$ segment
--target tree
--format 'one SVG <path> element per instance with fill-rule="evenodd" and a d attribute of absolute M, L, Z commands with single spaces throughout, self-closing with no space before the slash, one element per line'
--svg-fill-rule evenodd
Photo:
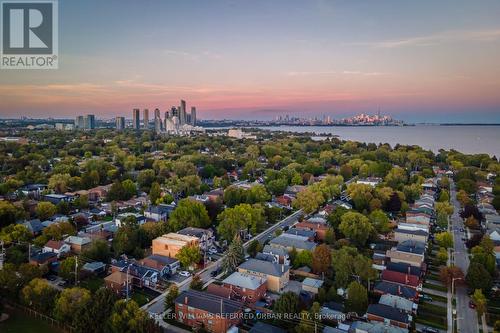
<path fill-rule="evenodd" d="M 262 249 L 263 247 L 258 240 L 254 239 L 249 244 L 247 249 L 247 253 L 252 257 L 255 257 L 257 253 L 259 253 Z"/>
<path fill-rule="evenodd" d="M 76 234 L 76 230 L 74 226 L 70 223 L 68 222 L 61 222 L 59 223 L 55 223 L 50 225 L 43 230 L 42 233 L 48 240 L 55 240 L 59 241 L 68 236 L 74 235 Z"/>
<path fill-rule="evenodd" d="M 386 184 L 396 190 L 401 189 L 403 185 L 407 182 L 408 178 L 405 170 L 399 167 L 393 167 L 386 176 L 385 179 Z"/>
<path fill-rule="evenodd" d="M 192 280 L 190 284 L 190 288 L 192 289 L 201 291 L 203 288 L 203 282 L 199 274 L 197 274 L 192 277 Z"/>
<path fill-rule="evenodd" d="M 358 313 L 358 315 L 365 313 L 368 305 L 368 296 L 367 289 L 356 281 L 352 281 L 349 285 L 347 289 L 347 303 L 349 310 Z"/>
<path fill-rule="evenodd" d="M 373 232 L 374 228 L 367 217 L 359 213 L 355 212 L 348 212 L 342 216 L 341 221 L 342 221 L 339 227 L 339 229 L 344 235 L 358 244 L 359 246 L 363 246 Z"/>
<path fill-rule="evenodd" d="M 440 267 L 439 274 L 440 279 L 445 285 L 450 286 L 451 286 L 453 279 L 455 279 L 456 283 L 465 282 L 464 278 L 464 274 L 462 270 L 458 267 L 453 265 L 449 266 L 444 266 Z"/>
<path fill-rule="evenodd" d="M 369 219 L 371 223 L 377 231 L 377 232 L 385 234 L 386 233 L 390 231 L 389 219 L 385 213 L 383 211 L 379 210 L 375 210 L 370 213 L 369 218 Z"/>
<path fill-rule="evenodd" d="M 325 234 L 325 238 L 324 239 L 325 243 L 329 245 L 333 245 L 334 244 L 336 239 L 335 237 L 335 233 L 333 229 L 332 228 L 328 228 Z"/>
<path fill-rule="evenodd" d="M 340 168 L 339 174 L 346 180 L 352 178 L 352 174 L 353 174 L 351 166 L 347 164 L 343 164 Z"/>
<path fill-rule="evenodd" d="M 303 267 L 301 266 L 306 266 L 310 267 L 312 266 L 313 256 L 311 252 L 307 250 L 303 250 L 299 252 L 298 252 L 294 259 L 293 263 L 293 267 L 296 268 Z"/>
<path fill-rule="evenodd" d="M 490 289 L 492 284 L 492 279 L 489 273 L 483 265 L 477 262 L 471 262 L 469 266 L 467 274 L 465 280 L 470 289 L 480 289 L 487 293 Z"/>
<path fill-rule="evenodd" d="M 464 223 L 467 228 L 474 229 L 479 229 L 479 224 L 478 220 L 475 219 L 474 216 L 471 215 L 466 219 Z"/>
<path fill-rule="evenodd" d="M 450 199 L 449 192 L 445 190 L 442 190 L 439 196 L 439 197 L 438 201 L 443 202 L 449 202 Z"/>
<path fill-rule="evenodd" d="M 481 317 L 487 310 L 487 300 L 481 289 L 475 289 L 475 290 L 471 298 L 476 307 L 476 311 L 477 311 L 479 317 Z"/>
<path fill-rule="evenodd" d="M 150 169 L 146 169 L 141 171 L 140 171 L 137 177 L 137 182 L 139 186 L 139 188 L 143 191 L 148 192 L 151 186 L 155 179 L 155 174 L 154 170 Z"/>
<path fill-rule="evenodd" d="M 44 279 L 36 278 L 29 282 L 29 284 L 24 287 L 21 292 L 21 298 L 24 304 L 40 312 L 48 314 L 52 309 L 54 305 L 55 297 L 57 294 L 57 290 Z"/>
<path fill-rule="evenodd" d="M 27 227 L 21 224 L 11 224 L 1 229 L 0 234 L 0 239 L 6 244 L 13 242 L 26 242 L 32 239 L 32 234 L 27 228 Z"/>
<path fill-rule="evenodd" d="M 78 287 L 74 287 L 72 288 L 64 289 L 59 296 L 56 301 L 55 305 L 54 312 L 56 319 L 69 324 L 72 325 L 74 324 L 76 319 L 75 314 L 79 312 L 80 309 L 87 307 L 91 300 L 91 296 L 90 292 L 86 289 Z"/>
<path fill-rule="evenodd" d="M 56 206 L 50 202 L 46 201 L 43 201 L 38 203 L 36 208 L 35 211 L 40 220 L 45 220 L 51 217 L 55 214 L 56 214 L 57 210 Z"/>
<path fill-rule="evenodd" d="M 188 198 L 186 199 L 182 199 L 172 213 L 169 218 L 169 223 L 175 231 L 188 227 L 207 228 L 210 224 L 210 219 L 207 211 L 205 205 L 197 201 Z"/>
<path fill-rule="evenodd" d="M 442 232 L 436 234 L 435 237 L 436 242 L 442 247 L 446 249 L 453 247 L 453 237 L 451 233 L 449 232 Z"/>
<path fill-rule="evenodd" d="M 347 188 L 347 193 L 352 200 L 354 204 L 354 206 L 358 211 L 362 211 L 369 208 L 369 204 L 373 197 L 372 190 L 374 189 L 370 185 L 358 183 L 350 183 Z"/>
<path fill-rule="evenodd" d="M 314 191 L 310 188 L 306 188 L 298 193 L 296 197 L 292 203 L 295 208 L 302 209 L 304 212 L 309 214 L 315 212 L 324 201 L 323 195 L 321 193 Z"/>
<path fill-rule="evenodd" d="M 153 319 L 152 320 L 145 311 L 141 310 L 135 301 L 131 300 L 128 301 L 124 300 L 118 300 L 115 304 L 111 315 L 109 321 L 110 333 L 134 333 L 141 332 L 154 333 L 159 332 L 159 328 Z"/>
<path fill-rule="evenodd" d="M 67 192 L 71 176 L 67 173 L 63 174 L 55 174 L 50 177 L 48 183 L 48 188 L 52 189 L 57 193 L 63 193 Z"/>
<path fill-rule="evenodd" d="M 161 189 L 159 184 L 157 183 L 159 182 L 154 182 L 151 187 L 151 188 L 149 192 L 149 197 L 151 204 L 155 204 L 157 201 L 161 196 Z"/>
<path fill-rule="evenodd" d="M 450 203 L 446 202 L 436 202 L 435 205 L 435 209 L 437 214 L 443 214 L 452 215 L 454 210 L 453 206 Z"/>
<path fill-rule="evenodd" d="M 312 258 L 312 267 L 313 271 L 317 274 L 326 273 L 331 265 L 331 253 L 330 249 L 327 245 L 323 244 L 318 246 L 314 249 L 314 252 Z"/>
<path fill-rule="evenodd" d="M 240 204 L 234 207 L 225 209 L 223 212 L 218 215 L 219 224 L 217 228 L 218 233 L 224 240 L 231 240 L 242 231 L 250 230 L 252 234 L 257 234 L 264 226 L 264 211 L 260 205 Z"/>
<path fill-rule="evenodd" d="M 107 330 L 109 328 L 107 322 L 112 312 L 114 305 L 117 300 L 115 293 L 108 288 L 100 287 L 93 295 L 88 305 L 84 307 L 80 307 L 75 314 L 74 325 L 76 332 L 83 333 L 100 333 Z"/>
<path fill-rule="evenodd" d="M 393 192 L 388 202 L 387 203 L 387 208 L 386 206 L 387 211 L 395 213 L 401 211 L 402 203 L 400 198 L 397 192 Z"/>
<path fill-rule="evenodd" d="M 225 257 L 223 258 L 222 267 L 226 272 L 231 272 L 235 270 L 238 265 L 244 261 L 244 250 L 242 241 L 238 234 L 236 235 L 230 245 L 228 249 Z"/>
<path fill-rule="evenodd" d="M 188 245 L 190 246 L 185 246 L 181 248 L 181 250 L 177 253 L 176 257 L 180 262 L 183 267 L 187 268 L 191 268 L 193 265 L 199 263 L 202 258 L 199 248 L 197 245 Z"/>
<path fill-rule="evenodd" d="M 137 195 L 137 187 L 135 183 L 131 180 L 130 179 L 126 179 L 122 184 L 123 190 L 123 196 L 122 200 L 127 200 Z"/>
<path fill-rule="evenodd" d="M 341 206 L 339 206 L 335 208 L 333 212 L 332 212 L 328 215 L 327 220 L 331 226 L 335 229 L 337 229 L 341 222 L 341 218 L 344 214 L 348 212 L 349 210 Z"/>
<path fill-rule="evenodd" d="M 264 186 L 262 185 L 254 185 L 256 186 L 252 186 L 248 191 L 247 189 L 246 198 L 246 203 L 252 204 L 259 203 L 263 203 L 269 200 L 271 197 Z"/>
<path fill-rule="evenodd" d="M 470 198 L 468 193 L 463 190 L 461 190 L 457 192 L 456 197 L 457 199 L 460 203 L 462 207 L 469 205 L 473 202 L 472 201 Z"/>
<path fill-rule="evenodd" d="M 446 249 L 442 247 L 440 247 L 436 256 L 437 261 L 441 264 L 445 264 L 447 262 L 448 258 L 448 253 Z"/>
<path fill-rule="evenodd" d="M 7 201 L 2 200 L 1 202 L 0 200 L 0 228 L 2 228 L 10 224 L 11 224 L 15 223 L 18 218 L 19 216 L 20 218 L 20 210 L 15 206 L 9 202 Z"/>
<path fill-rule="evenodd" d="M 469 194 L 473 194 L 476 193 L 477 190 L 477 186 L 475 181 L 470 179 L 462 179 L 457 182 L 457 190 L 461 191 L 462 190 Z"/>
<path fill-rule="evenodd" d="M 75 275 L 75 268 L 77 268 L 76 263 L 76 257 L 72 256 L 65 259 L 61 262 L 59 269 L 59 274 L 63 279 L 71 281 L 75 281 L 76 276 Z"/>
<path fill-rule="evenodd" d="M 165 297 L 164 306 L 164 310 L 166 311 L 174 306 L 175 299 L 178 297 L 179 293 L 179 291 L 177 285 L 173 284 L 169 287 L 168 292 Z"/>
<path fill-rule="evenodd" d="M 286 292 L 281 294 L 274 304 L 273 308 L 273 312 L 279 315 L 283 318 L 291 316 L 298 313 L 299 307 L 299 299 L 296 293 L 290 292 Z"/>
<path fill-rule="evenodd" d="M 107 242 L 104 240 L 96 239 L 98 240 L 94 240 L 89 248 L 83 252 L 83 256 L 86 258 L 96 261 L 98 261 L 106 263 L 108 262 L 111 256 L 110 250 Z"/>

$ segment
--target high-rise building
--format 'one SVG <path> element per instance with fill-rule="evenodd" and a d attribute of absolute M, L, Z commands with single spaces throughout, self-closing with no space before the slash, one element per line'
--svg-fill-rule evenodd
<path fill-rule="evenodd" d="M 154 116 L 155 120 L 157 118 L 161 118 L 160 113 L 160 109 L 156 108 L 154 111 Z"/>
<path fill-rule="evenodd" d="M 133 109 L 133 120 L 132 125 L 133 129 L 139 130 L 140 128 L 140 109 L 136 108 L 137 109 Z"/>
<path fill-rule="evenodd" d="M 154 122 L 155 127 L 155 131 L 156 133 L 160 133 L 162 131 L 163 125 L 162 127 L 162 122 L 160 117 L 155 117 Z"/>
<path fill-rule="evenodd" d="M 75 123 L 74 123 L 76 128 L 79 129 L 83 129 L 84 127 L 84 117 L 82 116 L 77 116 L 75 119 Z"/>
<path fill-rule="evenodd" d="M 143 117 L 144 115 L 143 122 L 144 122 L 143 125 L 144 128 L 147 129 L 149 128 L 149 111 L 148 109 L 144 109 L 144 112 Z"/>
<path fill-rule="evenodd" d="M 191 120 L 190 122 L 192 126 L 196 126 L 196 120 L 197 122 L 196 115 L 196 107 L 192 106 L 194 107 L 191 107 L 191 112 L 190 116 Z"/>
<path fill-rule="evenodd" d="M 95 129 L 95 115 L 89 114 L 84 117 L 85 129 Z"/>
<path fill-rule="evenodd" d="M 179 114 L 179 109 L 173 106 L 172 105 L 171 112 L 170 116 L 172 116 L 170 117 L 177 116 L 178 118 Z"/>
<path fill-rule="evenodd" d="M 116 117 L 115 121 L 116 125 L 116 130 L 120 131 L 125 129 L 125 117 Z"/>
<path fill-rule="evenodd" d="M 186 124 L 186 102 L 183 100 L 179 101 L 181 102 L 179 109 L 179 124 L 182 125 Z"/>

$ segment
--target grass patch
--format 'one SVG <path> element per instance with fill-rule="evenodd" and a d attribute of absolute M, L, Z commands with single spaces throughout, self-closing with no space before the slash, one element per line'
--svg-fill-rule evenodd
<path fill-rule="evenodd" d="M 133 295 L 132 293 L 131 299 L 132 299 L 141 307 L 146 304 L 152 299 L 153 299 L 151 296 L 139 290 L 134 290 Z"/>
<path fill-rule="evenodd" d="M 432 313 L 437 315 L 441 315 L 446 316 L 447 314 L 447 308 L 434 304 L 424 302 L 424 303 L 419 304 L 419 312 L 422 311 L 428 313 L 426 312 Z"/>
<path fill-rule="evenodd" d="M 439 295 L 435 295 L 426 293 L 428 296 L 432 297 L 433 302 L 434 301 L 437 301 L 445 303 L 447 303 L 447 298 Z"/>
<path fill-rule="evenodd" d="M 447 287 L 439 285 L 433 284 L 426 282 L 423 285 L 424 288 L 426 288 L 443 292 L 447 292 L 448 291 Z"/>
<path fill-rule="evenodd" d="M 424 325 L 429 326 L 443 330 L 446 330 L 447 328 L 446 318 L 444 318 L 433 316 L 429 314 L 425 314 L 423 315 L 418 315 L 415 321 L 420 324 Z"/>
<path fill-rule="evenodd" d="M 80 282 L 80 286 L 89 290 L 94 293 L 95 292 L 100 288 L 104 286 L 104 279 L 97 277 L 92 277 L 90 278 L 89 278 Z"/>
<path fill-rule="evenodd" d="M 5 333 L 31 333 L 35 332 L 40 333 L 63 333 L 64 331 L 56 327 L 51 326 L 48 322 L 38 318 L 34 318 L 18 310 L 4 310 L 10 315 L 9 319 L 4 322 L 0 323 L 0 332 Z"/>

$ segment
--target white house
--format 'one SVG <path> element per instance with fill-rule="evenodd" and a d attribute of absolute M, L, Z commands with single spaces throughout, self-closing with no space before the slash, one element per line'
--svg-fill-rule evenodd
<path fill-rule="evenodd" d="M 50 240 L 45 245 L 42 250 L 43 253 L 51 252 L 57 254 L 58 259 L 62 254 L 69 253 L 71 249 L 70 245 L 62 241 L 58 241 Z"/>

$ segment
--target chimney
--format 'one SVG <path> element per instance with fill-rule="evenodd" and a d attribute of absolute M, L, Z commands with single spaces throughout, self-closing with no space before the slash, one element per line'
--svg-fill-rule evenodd
<path fill-rule="evenodd" d="M 187 306 L 188 302 L 188 296 L 185 296 L 184 300 L 184 304 L 186 304 Z"/>

